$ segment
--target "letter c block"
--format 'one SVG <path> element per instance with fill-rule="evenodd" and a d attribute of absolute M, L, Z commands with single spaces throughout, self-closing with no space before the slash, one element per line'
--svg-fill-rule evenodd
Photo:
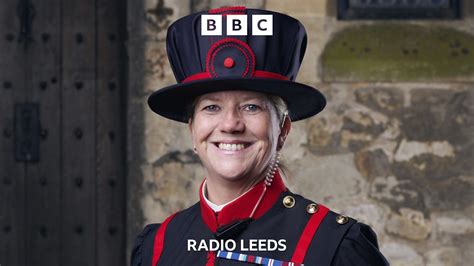
<path fill-rule="evenodd" d="M 269 14 L 270 15 L 252 15 L 252 35 L 257 36 L 272 36 L 273 34 L 273 15 Z"/>

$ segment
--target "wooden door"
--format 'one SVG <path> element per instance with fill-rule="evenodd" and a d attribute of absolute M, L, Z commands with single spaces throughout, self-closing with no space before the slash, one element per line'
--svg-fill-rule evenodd
<path fill-rule="evenodd" d="M 45 265 L 125 265 L 125 185 L 124 125 L 125 109 L 123 104 L 124 88 L 123 32 L 125 28 L 125 1 L 109 0 L 1 0 L 0 8 L 0 266 Z"/>

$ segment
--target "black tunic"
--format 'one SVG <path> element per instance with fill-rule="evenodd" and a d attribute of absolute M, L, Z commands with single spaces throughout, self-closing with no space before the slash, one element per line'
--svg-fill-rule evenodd
<path fill-rule="evenodd" d="M 289 262 L 302 235 L 308 222 L 313 214 L 307 212 L 307 206 L 313 202 L 289 191 L 285 188 L 279 190 L 278 185 L 281 181 L 280 176 L 276 176 L 277 184 L 267 195 L 268 201 L 263 201 L 263 210 L 249 226 L 235 239 L 236 243 L 248 243 L 253 239 L 268 240 L 266 239 L 285 240 L 286 249 L 281 251 L 271 251 L 263 249 L 250 251 L 241 251 L 242 247 L 238 245 L 235 251 L 242 254 L 266 257 Z M 383 255 L 379 252 L 376 235 L 370 227 L 351 218 L 337 222 L 338 214 L 329 210 L 319 225 L 315 234 L 312 238 L 303 261 L 305 265 L 389 265 Z M 252 265 L 256 264 L 222 258 L 215 258 L 214 264 L 208 260 L 213 260 L 210 252 L 204 251 L 188 251 L 188 240 L 214 239 L 215 228 L 210 227 L 207 204 L 202 200 L 191 207 L 176 214 L 166 227 L 162 252 L 157 265 Z M 155 236 L 161 224 L 148 224 L 136 239 L 132 253 L 131 265 L 135 266 L 152 264 Z M 237 214 L 248 205 L 254 206 L 251 202 L 245 202 L 256 198 L 247 195 L 231 205 Z M 290 208 L 281 203 L 286 196 L 291 196 L 295 201 L 294 206 Z M 320 209 L 325 208 L 321 204 Z"/>

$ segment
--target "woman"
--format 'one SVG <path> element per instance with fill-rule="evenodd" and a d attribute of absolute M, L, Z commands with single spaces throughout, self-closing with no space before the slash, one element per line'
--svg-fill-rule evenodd
<path fill-rule="evenodd" d="M 279 166 L 279 154 L 290 131 L 292 122 L 310 117 L 321 111 L 325 105 L 325 98 L 319 91 L 306 85 L 294 82 L 306 48 L 306 32 L 300 22 L 288 16 L 274 12 L 238 7 L 228 7 L 190 15 L 180 19 L 169 27 L 167 39 L 168 55 L 178 84 L 161 89 L 150 96 L 149 105 L 153 111 L 167 118 L 188 124 L 193 143 L 193 149 L 202 162 L 206 175 L 199 191 L 200 201 L 194 205 L 169 217 L 161 224 L 148 224 L 137 238 L 132 254 L 132 265 L 302 265 L 386 265 L 386 261 L 379 251 L 375 234 L 369 227 L 350 218 L 334 213 L 324 206 L 292 193 L 285 186 Z M 249 19 L 247 35 L 235 36 L 216 36 L 202 35 L 203 14 L 221 15 L 223 23 L 234 23 L 231 15 L 243 15 Z M 252 23 L 272 29 L 272 35 L 252 35 Z M 253 15 L 271 15 L 271 20 L 266 17 L 259 17 L 267 20 L 253 20 Z"/>

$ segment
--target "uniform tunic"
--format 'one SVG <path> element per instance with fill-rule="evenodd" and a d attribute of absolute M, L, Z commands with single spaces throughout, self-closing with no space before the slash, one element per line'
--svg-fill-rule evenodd
<path fill-rule="evenodd" d="M 236 266 L 261 264 L 266 265 L 293 265 L 288 262 L 301 263 L 308 265 L 388 265 L 387 261 L 379 251 L 376 236 L 370 227 L 351 218 L 332 212 L 322 205 L 316 205 L 311 201 L 289 191 L 285 186 L 277 171 L 272 185 L 267 190 L 254 215 L 254 220 L 234 240 L 237 246 L 231 248 L 230 253 L 202 249 L 197 251 L 202 239 L 209 247 L 210 240 L 215 238 L 215 233 L 218 228 L 240 219 L 248 218 L 263 191 L 263 181 L 216 213 L 208 206 L 200 188 L 200 201 L 194 205 L 169 217 L 163 224 L 148 224 L 137 237 L 132 251 L 131 266 L 155 265 L 223 265 Z M 197 243 L 192 249 L 187 245 L 193 240 Z M 249 245 L 258 241 L 262 243 L 260 247 Z M 279 245 L 277 251 L 275 245 L 278 240 L 285 245 Z M 261 263 L 249 262 L 262 259 Z M 273 242 L 273 246 L 269 245 L 270 238 Z"/>

